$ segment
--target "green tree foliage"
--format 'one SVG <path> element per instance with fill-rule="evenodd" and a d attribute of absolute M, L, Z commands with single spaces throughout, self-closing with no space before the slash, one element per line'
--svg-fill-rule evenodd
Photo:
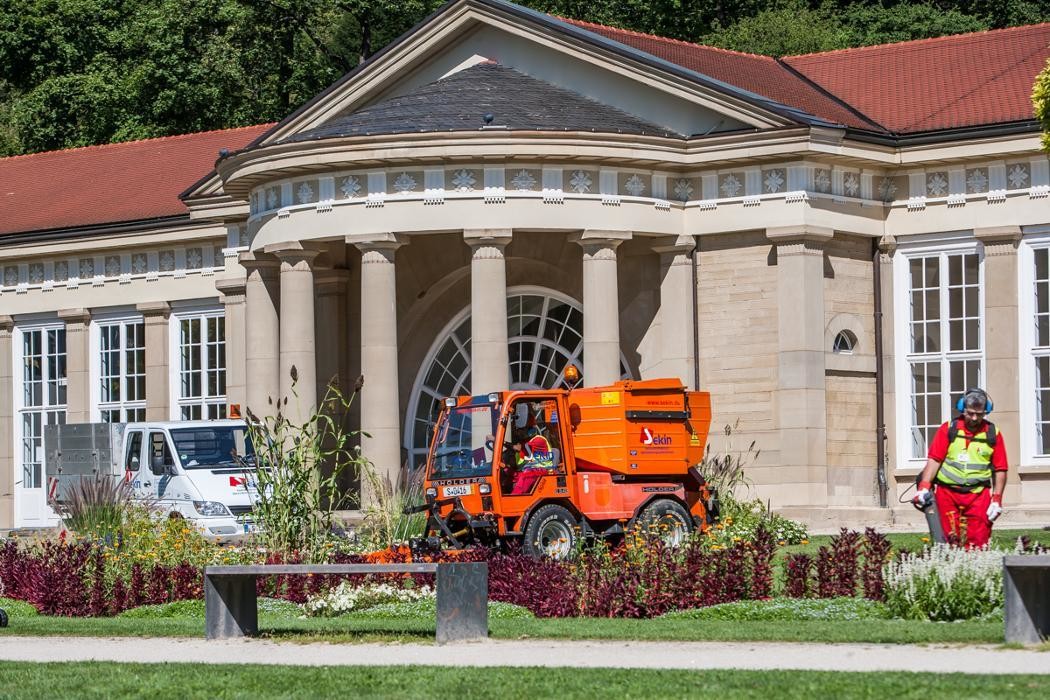
<path fill-rule="evenodd" d="M 1045 150 L 1050 152 L 1050 59 L 1042 71 L 1038 76 L 1033 88 L 1032 99 L 1035 117 L 1040 121 L 1043 130 L 1042 143 Z"/>
<path fill-rule="evenodd" d="M 850 32 L 828 7 L 810 8 L 801 0 L 791 0 L 771 9 L 765 10 L 701 37 L 700 43 L 751 53 L 779 56 L 812 53 L 850 47 Z"/>
<path fill-rule="evenodd" d="M 434 11 L 442 0 L 5 0 L 0 3 L 0 155 L 52 149 L 259 123 L 283 118 Z M 518 0 L 535 10 L 688 41 L 776 56 L 927 37 L 1050 20 L 1050 0 L 588 0 Z"/>
<path fill-rule="evenodd" d="M 940 9 L 931 4 L 900 4 L 889 7 L 859 3 L 855 3 L 844 10 L 841 15 L 843 24 L 850 30 L 850 46 L 864 46 L 929 38 L 989 29 L 991 24 L 980 17 L 967 14 L 955 9 Z"/>

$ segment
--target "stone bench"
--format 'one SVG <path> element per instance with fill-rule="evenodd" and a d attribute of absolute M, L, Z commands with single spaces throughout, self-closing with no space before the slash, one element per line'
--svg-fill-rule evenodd
<path fill-rule="evenodd" d="M 256 582 L 258 576 L 296 575 L 376 574 L 385 573 L 436 574 L 436 642 L 441 643 L 485 639 L 488 635 L 488 587 L 486 563 L 413 563 L 409 564 L 329 564 L 217 565 L 204 567 L 204 585 L 206 612 L 206 639 L 236 638 L 255 635 L 258 631 L 258 616 Z"/>
<path fill-rule="evenodd" d="M 1019 555 L 1007 555 L 1003 560 L 1005 641 L 1009 643 L 1036 644 L 1050 637 L 1050 555 L 1023 556 Z"/>

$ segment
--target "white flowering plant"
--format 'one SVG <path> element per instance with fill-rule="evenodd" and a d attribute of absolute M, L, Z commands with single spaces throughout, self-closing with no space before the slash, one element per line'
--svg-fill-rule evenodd
<path fill-rule="evenodd" d="M 417 588 L 401 588 L 386 584 L 355 585 L 343 580 L 334 588 L 326 592 L 310 597 L 302 606 L 305 614 L 309 616 L 336 616 L 392 603 L 407 603 L 434 597 L 434 589 L 429 586 L 421 586 Z"/>
<path fill-rule="evenodd" d="M 998 549 L 983 548 L 969 549 L 943 544 L 934 544 L 917 553 L 903 553 L 898 559 L 887 564 L 884 570 L 886 586 L 886 608 L 896 617 L 910 619 L 926 619 L 934 621 L 948 621 L 977 618 L 991 614 L 1002 608 L 1004 601 L 1002 571 L 1004 554 L 1025 552 L 1019 543 L 1014 552 Z"/>

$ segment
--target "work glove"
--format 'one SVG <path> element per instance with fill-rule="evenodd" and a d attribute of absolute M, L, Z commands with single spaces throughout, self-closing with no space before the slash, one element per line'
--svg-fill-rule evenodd
<path fill-rule="evenodd" d="M 918 483 L 918 489 L 912 500 L 912 503 L 917 509 L 922 510 L 931 504 L 933 500 L 933 496 L 931 490 L 931 483 L 926 481 Z"/>
<path fill-rule="evenodd" d="M 993 522 L 1000 516 L 1003 511 L 1002 504 L 1002 494 L 993 494 L 991 501 L 986 512 L 989 522 Z"/>

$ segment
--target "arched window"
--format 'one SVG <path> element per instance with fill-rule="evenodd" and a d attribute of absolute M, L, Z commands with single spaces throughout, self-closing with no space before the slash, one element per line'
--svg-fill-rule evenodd
<path fill-rule="evenodd" d="M 847 328 L 838 332 L 834 339 L 833 343 L 832 352 L 840 354 L 853 354 L 857 341 L 856 335 Z"/>
<path fill-rule="evenodd" d="M 563 372 L 570 363 L 583 371 L 583 316 L 581 306 L 574 300 L 551 290 L 528 288 L 510 290 L 507 299 L 508 321 L 509 379 L 511 389 L 566 388 Z M 404 441 L 412 467 L 423 463 L 434 424 L 445 397 L 470 393 L 471 367 L 470 344 L 471 323 L 470 310 L 467 306 L 437 338 L 421 367 L 408 407 Z M 621 355 L 620 369 L 621 377 L 632 378 Z"/>

